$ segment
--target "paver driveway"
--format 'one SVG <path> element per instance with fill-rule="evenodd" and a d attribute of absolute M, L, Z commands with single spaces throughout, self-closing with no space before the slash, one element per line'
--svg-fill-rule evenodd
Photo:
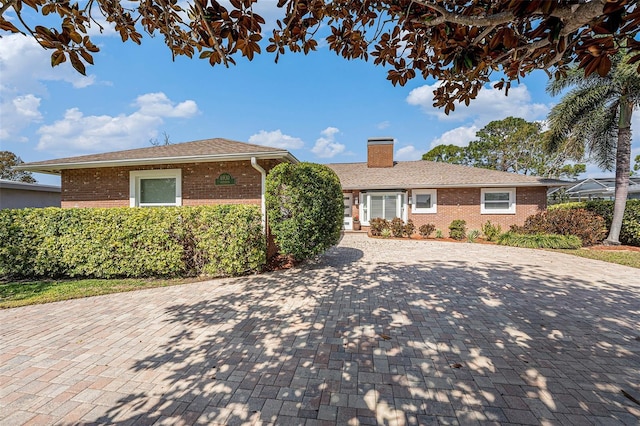
<path fill-rule="evenodd" d="M 640 270 L 553 253 L 484 245 L 366 239 L 363 235 L 350 235 L 317 262 L 288 271 L 19 308 L 0 312 L 0 424 L 217 424 L 261 423 L 302 424 L 447 424 L 483 422 L 529 424 L 640 424 L 640 407 L 622 394 L 640 395 Z"/>

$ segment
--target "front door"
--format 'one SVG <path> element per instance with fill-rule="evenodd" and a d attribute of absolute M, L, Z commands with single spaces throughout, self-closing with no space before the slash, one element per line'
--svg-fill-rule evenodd
<path fill-rule="evenodd" d="M 344 215 L 343 230 L 352 230 L 353 228 L 352 208 L 353 200 L 353 194 L 349 193 L 343 193 L 344 209 Z"/>

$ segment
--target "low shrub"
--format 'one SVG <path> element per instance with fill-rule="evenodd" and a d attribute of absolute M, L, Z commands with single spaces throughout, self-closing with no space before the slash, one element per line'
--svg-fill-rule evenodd
<path fill-rule="evenodd" d="M 429 224 L 425 224 L 421 225 L 418 229 L 420 235 L 424 238 L 428 238 L 435 230 L 435 225 L 430 223 Z"/>
<path fill-rule="evenodd" d="M 155 208 L 105 208 L 71 209 L 50 208 L 42 209 L 0 210 L 0 270 L 11 277 L 89 277 L 102 278 L 125 277 L 182 276 L 202 274 L 220 275 L 237 275 L 260 270 L 265 263 L 266 249 L 261 223 L 261 215 L 258 206 L 229 205 L 219 206 Z"/>
<path fill-rule="evenodd" d="M 486 223 L 482 225 L 481 229 L 483 234 L 488 241 L 492 242 L 496 241 L 502 232 L 501 226 L 492 224 L 491 221 L 487 221 Z"/>
<path fill-rule="evenodd" d="M 547 234 L 520 234 L 512 232 L 508 232 L 499 236 L 498 239 L 498 244 L 503 245 L 526 248 L 538 248 L 561 249 L 576 249 L 581 247 L 582 243 L 579 237 L 571 235 Z"/>
<path fill-rule="evenodd" d="M 453 220 L 449 226 L 449 236 L 456 240 L 461 240 L 465 239 L 467 233 L 466 226 L 466 221 L 458 219 L 457 220 Z"/>
<path fill-rule="evenodd" d="M 474 243 L 480 235 L 480 231 L 478 230 L 472 230 L 468 232 L 467 237 L 467 241 L 471 243 Z"/>
<path fill-rule="evenodd" d="M 410 218 L 404 226 L 404 236 L 408 238 L 412 238 L 410 237 L 415 233 L 415 229 L 416 229 L 415 225 L 411 219 Z"/>
<path fill-rule="evenodd" d="M 381 231 L 381 236 L 384 238 L 390 238 L 392 236 L 392 232 L 391 229 L 387 228 L 386 228 Z"/>
<path fill-rule="evenodd" d="M 374 218 L 369 221 L 370 227 L 370 231 L 372 236 L 381 236 L 383 231 L 389 229 L 389 223 L 386 219 L 380 218 Z"/>
<path fill-rule="evenodd" d="M 522 234 L 549 234 L 572 235 L 579 237 L 584 245 L 588 246 L 596 244 L 601 241 L 606 235 L 606 224 L 604 219 L 600 216 L 584 209 L 555 209 L 533 215 L 528 217 L 522 227 L 512 227 L 510 231 Z"/>
<path fill-rule="evenodd" d="M 623 220 L 621 231 L 619 239 L 622 244 L 636 246 L 640 246 L 640 200 L 627 200 Z M 561 210 L 584 209 L 597 214 L 604 218 L 606 223 L 607 233 L 612 221 L 614 201 L 588 201 L 586 202 L 573 202 L 554 205 L 549 207 L 549 210 Z"/>
<path fill-rule="evenodd" d="M 442 230 L 437 229 L 435 232 L 435 237 L 439 239 L 443 238 L 443 234 Z"/>
<path fill-rule="evenodd" d="M 399 238 L 403 237 L 404 233 L 404 225 L 405 227 L 404 221 L 400 218 L 396 217 L 392 219 L 390 223 L 389 228 L 391 232 L 394 237 Z"/>

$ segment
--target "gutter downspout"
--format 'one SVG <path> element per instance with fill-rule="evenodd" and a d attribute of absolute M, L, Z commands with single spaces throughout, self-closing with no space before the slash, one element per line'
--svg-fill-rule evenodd
<path fill-rule="evenodd" d="M 261 218 L 262 224 L 263 234 L 266 235 L 266 211 L 265 194 L 266 176 L 266 172 L 257 162 L 256 157 L 251 157 L 251 164 L 253 168 L 260 172 L 261 176 Z"/>

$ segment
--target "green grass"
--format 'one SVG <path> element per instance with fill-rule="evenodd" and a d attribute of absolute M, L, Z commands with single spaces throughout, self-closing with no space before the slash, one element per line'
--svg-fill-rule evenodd
<path fill-rule="evenodd" d="M 199 281 L 194 277 L 193 279 L 93 279 L 59 280 L 22 281 L 14 282 L 0 282 L 0 308 L 10 308 L 35 304 L 39 304 L 72 299 L 130 291 L 151 288 L 178 285 Z"/>
<path fill-rule="evenodd" d="M 555 251 L 573 255 L 586 258 L 599 260 L 603 261 L 637 268 L 640 268 L 640 252 L 636 251 L 619 251 L 597 250 L 582 249 L 572 250 L 559 249 L 551 251 Z"/>

